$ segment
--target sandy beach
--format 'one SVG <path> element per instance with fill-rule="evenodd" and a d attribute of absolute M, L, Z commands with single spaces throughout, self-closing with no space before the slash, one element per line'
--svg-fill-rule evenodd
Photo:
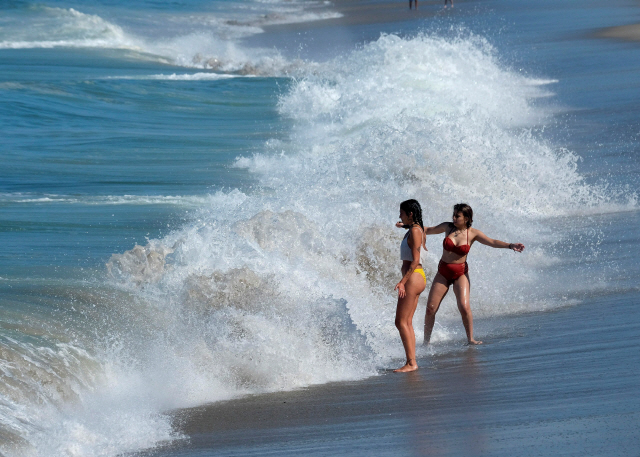
<path fill-rule="evenodd" d="M 384 2 L 349 0 L 336 0 L 331 2 L 331 9 L 340 12 L 343 17 L 281 25 L 272 25 L 265 27 L 265 32 L 294 31 L 303 31 L 311 28 L 334 27 L 344 27 L 356 25 L 400 22 L 433 16 L 435 7 L 442 5 L 442 1 L 419 1 L 419 6 L 417 10 L 408 8 L 408 1 L 390 1 Z"/>
<path fill-rule="evenodd" d="M 625 25 L 608 28 L 602 30 L 597 32 L 596 36 L 600 38 L 605 38 L 622 40 L 627 41 L 640 41 L 640 24 L 628 24 L 630 25 Z"/>
<path fill-rule="evenodd" d="M 568 308 L 553 313 L 504 318 L 494 323 L 494 332 L 481 347 L 453 348 L 450 353 L 419 360 L 421 367 L 417 372 L 401 375 L 382 370 L 379 376 L 356 382 L 334 383 L 295 391 L 258 395 L 175 412 L 175 422 L 188 439 L 145 455 L 163 456 L 194 455 L 331 455 L 427 456 L 436 455 L 518 455 L 633 456 L 640 444 L 640 395 L 636 380 L 640 372 L 635 360 L 640 349 L 640 316 L 637 293 L 598 303 Z M 598 311 L 602 306 L 607 308 L 606 321 Z M 579 327 L 575 325 L 578 315 L 583 319 Z M 617 331 L 611 332 L 611 323 L 616 323 Z"/>

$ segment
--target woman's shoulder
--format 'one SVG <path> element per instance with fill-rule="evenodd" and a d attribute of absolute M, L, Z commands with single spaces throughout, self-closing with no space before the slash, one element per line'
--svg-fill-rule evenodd
<path fill-rule="evenodd" d="M 416 225 L 414 225 L 409 229 L 409 233 L 411 233 L 411 235 L 421 237 L 423 233 L 423 229 L 420 227 Z"/>
<path fill-rule="evenodd" d="M 470 239 L 475 240 L 478 236 L 482 236 L 484 235 L 483 232 L 482 232 L 476 228 L 472 227 L 469 227 L 468 229 L 469 237 Z"/>

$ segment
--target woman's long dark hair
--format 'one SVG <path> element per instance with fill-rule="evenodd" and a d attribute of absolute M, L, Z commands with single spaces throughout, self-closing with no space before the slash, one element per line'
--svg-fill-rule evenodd
<path fill-rule="evenodd" d="M 453 206 L 453 214 L 462 213 L 464 217 L 468 218 L 468 220 L 466 224 L 468 229 L 472 226 L 473 218 L 473 211 L 471 207 L 467 204 L 465 203 L 460 203 Z"/>
<path fill-rule="evenodd" d="M 412 214 L 413 222 L 419 224 L 422 229 L 424 230 L 423 222 L 422 217 L 422 210 L 420 205 L 418 201 L 414 199 L 403 201 L 400 205 L 400 209 L 404 211 L 408 215 Z M 409 226 L 405 226 L 405 228 L 410 228 Z"/>

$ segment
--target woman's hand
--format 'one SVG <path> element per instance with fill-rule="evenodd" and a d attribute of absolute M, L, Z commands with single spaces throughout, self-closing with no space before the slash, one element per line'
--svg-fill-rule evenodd
<path fill-rule="evenodd" d="M 404 224 L 400 221 L 401 222 L 398 222 L 394 225 L 398 228 L 404 228 Z"/>
<path fill-rule="evenodd" d="M 523 244 L 519 243 L 511 243 L 509 246 L 509 248 L 516 252 L 522 252 L 525 248 L 525 246 Z"/>
<path fill-rule="evenodd" d="M 401 282 L 400 282 L 395 286 L 394 290 L 398 290 L 398 294 L 399 298 L 404 298 L 406 295 L 405 287 L 403 283 Z"/>

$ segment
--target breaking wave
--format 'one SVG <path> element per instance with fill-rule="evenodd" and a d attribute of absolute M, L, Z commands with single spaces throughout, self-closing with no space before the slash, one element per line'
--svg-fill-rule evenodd
<path fill-rule="evenodd" d="M 33 322 L 16 321 L 16 328 L 33 339 L 1 337 L 0 405 L 4 455 L 113 455 L 177 438 L 164 411 L 242 395 L 376 375 L 379 368 L 404 357 L 393 320 L 396 299 L 393 292 L 400 265 L 398 246 L 403 233 L 394 227 L 400 201 L 416 197 L 423 205 L 427 226 L 449 219 L 452 205 L 465 200 L 476 210 L 475 225 L 492 237 L 527 244 L 526 256 L 475 245 L 469 260 L 474 283 L 473 306 L 477 317 L 541 310 L 564 304 L 556 286 L 571 284 L 544 272 L 557 261 L 554 250 L 560 241 L 571 244 L 570 233 L 558 234 L 549 219 L 564 215 L 613 210 L 622 206 L 608 190 L 588 185 L 577 170 L 577 156 L 546 141 L 536 128 L 549 121 L 549 81 L 529 79 L 501 64 L 492 47 L 480 37 L 467 36 L 447 40 L 425 34 L 408 39 L 389 34 L 296 80 L 279 101 L 280 114 L 293 124 L 287 140 L 269 140 L 261 154 L 236 159 L 235 166 L 248 169 L 260 183 L 260 190 L 250 194 L 235 190 L 211 195 L 194 210 L 192 221 L 167 236 L 113 255 L 107 264 L 107 280 L 86 284 L 84 296 L 58 296 L 75 304 L 72 320 L 59 315 L 48 328 Z M 435 348 L 463 338 L 454 306 L 444 306 L 433 338 Z M 442 237 L 430 237 L 424 267 L 428 280 L 435 273 Z M 66 330 L 68 321 L 77 323 L 73 331 Z"/>
<path fill-rule="evenodd" d="M 298 60 L 289 61 L 275 49 L 246 47 L 239 43 L 242 38 L 263 32 L 262 27 L 275 24 L 311 21 L 339 17 L 340 13 L 327 9 L 324 3 L 306 2 L 276 2 L 267 4 L 259 2 L 249 3 L 231 15 L 220 12 L 150 17 L 118 18 L 122 24 L 116 24 L 114 19 L 107 20 L 96 14 L 89 14 L 73 8 L 51 7 L 39 4 L 25 3 L 22 7 L 3 9 L 4 17 L 0 17 L 0 49 L 59 48 L 87 48 L 127 50 L 130 56 L 146 60 L 153 59 L 161 63 L 228 73 L 232 73 L 274 76 L 298 72 L 306 63 Z"/>

